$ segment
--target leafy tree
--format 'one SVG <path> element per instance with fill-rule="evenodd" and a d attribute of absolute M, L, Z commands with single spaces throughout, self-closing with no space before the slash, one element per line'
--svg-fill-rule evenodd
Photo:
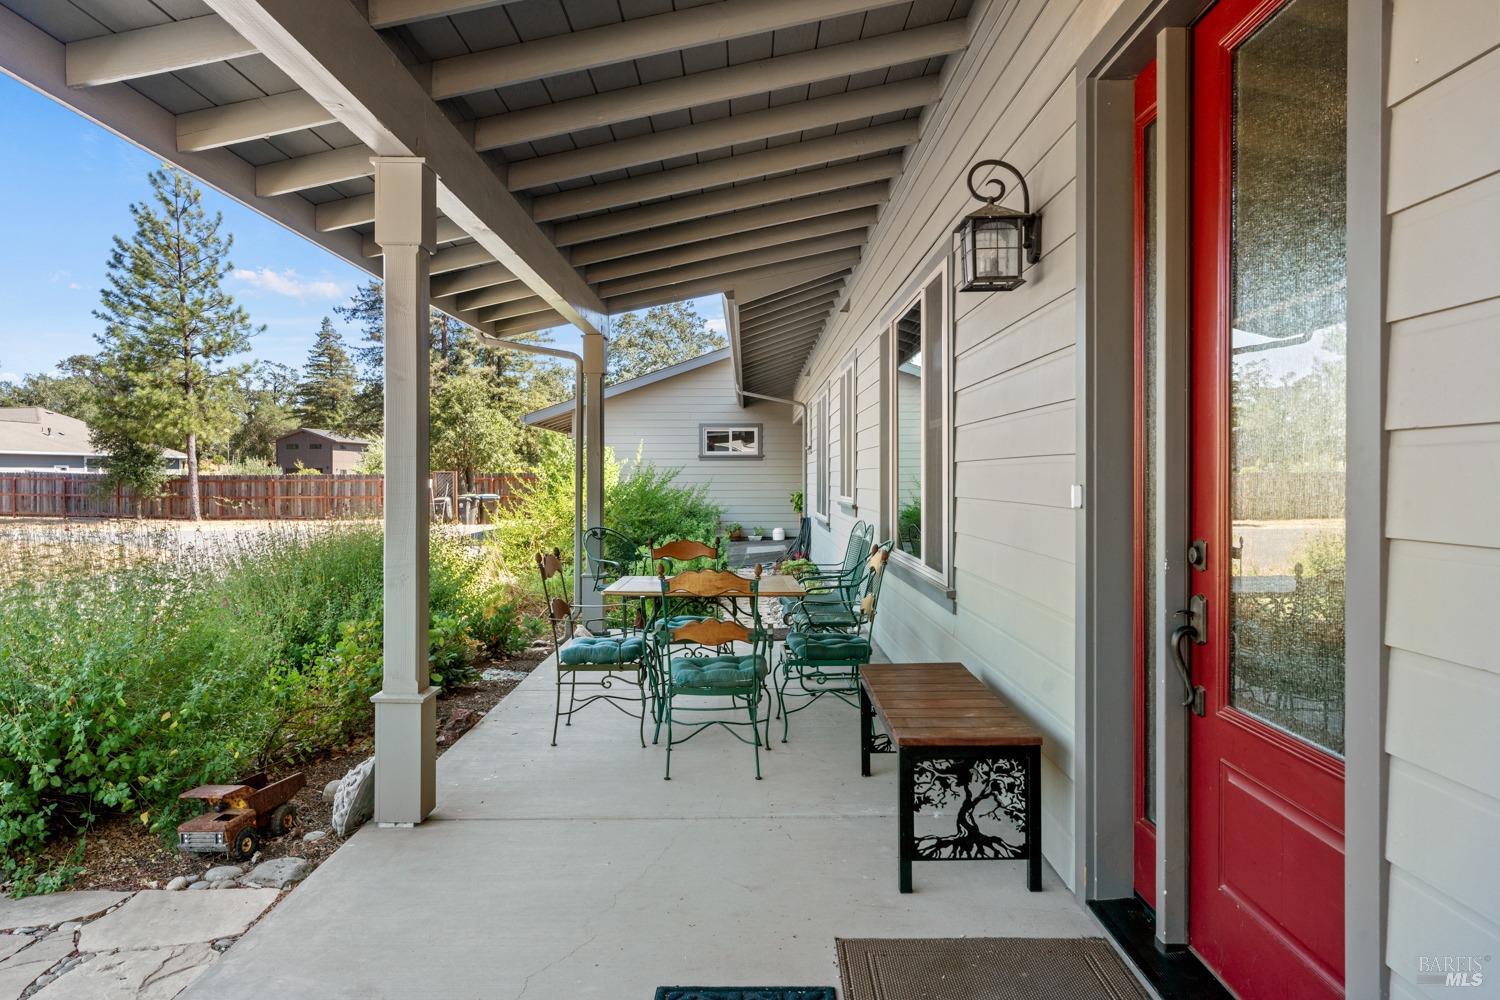
<path fill-rule="evenodd" d="M 621 315 L 611 319 L 606 378 L 609 383 L 619 383 L 728 346 L 723 334 L 710 330 L 689 302 L 675 302 Z"/>
<path fill-rule="evenodd" d="M 343 344 L 342 336 L 325 315 L 303 370 L 303 378 L 297 389 L 296 417 L 302 426 L 348 432 L 354 409 L 357 381 L 355 366 Z"/>
<path fill-rule="evenodd" d="M 74 355 L 58 363 L 58 375 L 40 373 L 26 375 L 20 383 L 0 383 L 0 407 L 41 407 L 91 423 L 100 393 L 99 376 L 95 359 L 89 355 Z"/>
<path fill-rule="evenodd" d="M 228 453 L 232 462 L 244 465 L 255 463 L 274 464 L 275 440 L 297 427 L 293 409 L 297 393 L 297 376 L 294 370 L 284 365 L 272 362 L 259 362 L 247 373 L 233 403 L 237 425 L 228 442 Z"/>
<path fill-rule="evenodd" d="M 140 446 L 178 446 L 187 453 L 191 517 L 201 519 L 198 479 L 200 439 L 226 439 L 233 421 L 232 401 L 245 367 L 228 365 L 228 359 L 248 349 L 252 330 L 247 313 L 221 285 L 230 268 L 231 235 L 221 234 L 222 216 L 205 212 L 198 188 L 181 172 L 166 167 L 150 173 L 151 200 L 130 206 L 136 230 L 129 241 L 115 236 L 97 316 L 105 325 L 100 363 L 126 390 L 130 404 L 115 407 L 98 432 L 118 451 L 110 459 L 127 459 L 125 441 Z"/>
<path fill-rule="evenodd" d="M 509 461 L 514 426 L 494 404 L 492 389 L 484 375 L 475 369 L 449 375 L 437 387 L 432 396 L 430 450 L 432 467 L 453 469 L 460 472 L 466 487 L 471 487 L 476 471 L 501 471 Z"/>

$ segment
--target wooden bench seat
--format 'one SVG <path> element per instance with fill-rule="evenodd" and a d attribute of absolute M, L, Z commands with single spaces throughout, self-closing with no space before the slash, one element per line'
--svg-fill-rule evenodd
<path fill-rule="evenodd" d="M 899 888 L 910 893 L 912 861 L 980 859 L 1027 859 L 1029 890 L 1041 890 L 1040 779 L 1041 732 L 959 663 L 868 664 L 861 670 L 861 774 L 870 775 L 870 754 L 880 752 L 875 746 L 873 720 L 877 715 L 889 733 L 898 761 Z M 951 816 L 952 831 L 935 829 L 937 815 Z M 932 820 L 920 832 L 915 827 L 918 814 Z M 1016 833 L 1024 835 L 1024 845 L 1013 842 Z"/>

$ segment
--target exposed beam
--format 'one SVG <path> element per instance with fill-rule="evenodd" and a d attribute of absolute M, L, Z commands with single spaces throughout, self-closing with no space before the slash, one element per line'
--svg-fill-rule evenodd
<path fill-rule="evenodd" d="M 554 238 L 560 247 L 623 236 L 644 235 L 643 230 L 722 214 L 804 196 L 832 192 L 855 185 L 867 185 L 871 193 L 880 187 L 883 200 L 888 197 L 888 186 L 881 183 L 901 173 L 901 154 L 892 154 L 735 186 L 558 224 L 554 229 Z"/>
<path fill-rule="evenodd" d="M 459 296 L 458 300 L 462 307 L 469 310 L 476 310 L 522 300 L 532 295 L 524 284 L 516 281 L 492 286 Z"/>
<path fill-rule="evenodd" d="M 814 277 L 807 281 L 763 294 L 756 298 L 743 301 L 739 307 L 742 325 L 746 315 L 769 307 L 775 303 L 784 303 L 801 297 L 810 293 L 820 293 L 824 288 L 835 286 L 846 278 L 847 271 L 831 275 Z"/>
<path fill-rule="evenodd" d="M 146 77 L 255 54 L 257 48 L 217 15 L 210 14 L 73 42 L 66 45 L 66 80 L 69 87 L 90 87 Z"/>
<path fill-rule="evenodd" d="M 368 19 L 373 27 L 382 28 L 428 19 L 443 17 L 510 3 L 516 0 L 368 0 Z"/>
<path fill-rule="evenodd" d="M 532 315 L 552 312 L 545 301 L 535 295 L 525 298 L 479 310 L 478 314 L 483 322 L 498 322 Z"/>
<path fill-rule="evenodd" d="M 772 283 L 784 280 L 794 283 L 810 274 L 848 272 L 859 260 L 859 250 L 843 250 L 784 264 L 772 264 L 736 272 L 728 272 L 672 285 L 619 296 L 607 300 L 609 311 L 615 313 L 762 283 Z"/>
<path fill-rule="evenodd" d="M 288 133 L 333 123 L 337 119 L 309 95 L 301 91 L 293 91 L 178 115 L 176 119 L 178 149 L 185 151 L 199 151 Z"/>
<path fill-rule="evenodd" d="M 436 239 L 439 244 L 469 238 L 469 233 L 452 220 L 440 216 L 437 220 Z M 368 257 L 378 257 L 383 255 L 383 250 L 373 240 L 368 238 L 363 241 L 363 254 Z"/>
<path fill-rule="evenodd" d="M 673 247 L 663 250 L 620 258 L 589 267 L 586 272 L 586 280 L 593 283 L 654 271 L 742 252 L 774 247 L 799 240 L 868 228 L 876 223 L 877 211 L 873 208 L 860 208 L 766 228 L 754 229 L 728 236 Z"/>
<path fill-rule="evenodd" d="M 545 185 L 779 136 L 929 105 L 941 98 L 941 77 L 934 75 L 784 105 L 593 146 L 518 161 L 509 166 L 507 184 L 512 191 L 523 191 Z"/>
<path fill-rule="evenodd" d="M 742 333 L 742 344 L 747 360 L 752 360 L 768 351 L 778 350 L 786 344 L 800 340 L 810 332 L 821 328 L 827 317 L 827 310 L 816 315 L 808 317 L 780 329 L 759 334 Z"/>
<path fill-rule="evenodd" d="M 754 359 L 746 358 L 746 364 L 750 370 L 750 374 L 771 377 L 783 376 L 799 372 L 806 366 L 808 357 L 818 338 L 821 327 L 815 326 L 808 329 L 799 340 L 787 344 L 775 355 L 769 358 Z"/>
<path fill-rule="evenodd" d="M 831 215 L 852 210 L 868 208 L 873 223 L 874 207 L 887 199 L 888 187 L 884 181 L 819 196 L 772 203 L 744 211 L 698 218 L 693 221 L 650 229 L 641 232 L 573 247 L 569 258 L 575 266 L 593 264 L 641 253 L 694 243 L 703 240 Z"/>
<path fill-rule="evenodd" d="M 373 175 L 369 150 L 361 145 L 356 145 L 265 164 L 256 167 L 256 194 L 263 197 L 271 197 Z"/>
<path fill-rule="evenodd" d="M 374 194 L 368 194 L 340 199 L 319 204 L 316 208 L 317 227 L 323 231 L 329 231 L 374 223 Z"/>
<path fill-rule="evenodd" d="M 431 284 L 431 294 L 436 297 L 452 296 L 507 282 L 517 281 L 516 277 L 500 264 L 492 262 L 462 270 L 457 270 L 432 279 Z"/>
<path fill-rule="evenodd" d="M 483 151 L 753 95 L 766 93 L 927 59 L 961 50 L 967 43 L 967 24 L 961 19 L 750 62 L 482 118 L 475 122 L 474 145 Z"/>
<path fill-rule="evenodd" d="M 606 298 L 655 287 L 660 287 L 693 279 L 711 276 L 716 273 L 737 271 L 761 265 L 794 260 L 827 252 L 861 247 L 866 239 L 866 230 L 860 229 L 832 235 L 786 243 L 762 249 L 699 261 L 646 274 L 617 279 L 599 285 L 600 293 Z"/>
<path fill-rule="evenodd" d="M 831 292 L 819 298 L 807 301 L 773 316 L 757 321 L 754 325 L 742 324 L 741 329 L 747 335 L 752 335 L 771 332 L 805 320 L 811 317 L 826 314 L 835 298 Z"/>
<path fill-rule="evenodd" d="M 496 176 L 493 167 L 437 105 L 357 8 L 349 3 L 297 0 L 208 0 L 210 6 L 293 80 L 326 107 L 369 149 L 382 156 L 422 156 L 438 177 L 437 208 L 585 334 L 602 335 L 606 324 L 601 302 Z"/>
<path fill-rule="evenodd" d="M 759 300 L 753 307 L 746 305 L 739 308 L 740 325 L 743 327 L 767 320 L 787 311 L 801 306 L 809 302 L 837 295 L 837 281 L 816 281 L 809 287 L 773 301 L 762 304 Z"/>
<path fill-rule="evenodd" d="M 442 249 L 433 255 L 430 268 L 430 274 L 438 275 L 493 262 L 493 258 L 484 247 L 476 243 L 469 243 Z M 443 220 L 439 220 L 440 227 Z"/>
<path fill-rule="evenodd" d="M 757 344 L 775 343 L 785 339 L 789 335 L 810 325 L 821 325 L 828 313 L 828 306 L 804 313 L 780 323 L 752 331 L 741 330 L 748 350 L 752 350 Z"/>
<path fill-rule="evenodd" d="M 786 385 L 794 383 L 806 366 L 811 348 L 810 344 L 805 353 L 801 351 L 789 352 L 785 360 L 771 366 L 758 366 L 753 362 L 749 362 L 750 369 L 747 373 L 746 380 L 751 391 L 762 391 L 770 385 Z"/>
<path fill-rule="evenodd" d="M 920 134 L 918 121 L 904 120 L 884 125 L 856 130 L 752 152 L 537 197 L 532 204 L 532 216 L 539 221 L 547 221 L 656 199 L 863 155 L 884 152 L 916 142 Z"/>
<path fill-rule="evenodd" d="M 431 90 L 434 98 L 442 99 L 675 51 L 709 43 L 715 43 L 893 4 L 894 0 L 730 0 L 679 10 L 434 61 L 431 67 Z"/>
<path fill-rule="evenodd" d="M 524 335 L 552 327 L 562 325 L 566 322 L 561 315 L 553 311 L 492 323 L 488 331 L 492 336 L 504 338 Z"/>

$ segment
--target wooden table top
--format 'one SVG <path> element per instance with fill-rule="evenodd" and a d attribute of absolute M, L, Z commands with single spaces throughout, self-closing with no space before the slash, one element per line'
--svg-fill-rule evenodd
<path fill-rule="evenodd" d="M 610 584 L 602 592 L 607 595 L 621 597 L 660 597 L 662 593 L 659 576 L 651 575 L 624 576 Z M 760 580 L 759 596 L 770 598 L 788 597 L 799 598 L 806 595 L 806 590 L 796 578 L 781 574 L 764 574 Z"/>
<path fill-rule="evenodd" d="M 1018 746 L 1041 745 L 1043 738 L 1041 732 L 959 663 L 892 664 L 873 663 L 860 668 L 861 683 L 896 745 L 913 747 L 972 746 Z"/>

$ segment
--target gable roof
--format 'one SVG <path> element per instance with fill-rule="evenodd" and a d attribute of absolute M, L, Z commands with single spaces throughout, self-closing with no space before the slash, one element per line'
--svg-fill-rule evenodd
<path fill-rule="evenodd" d="M 277 438 L 277 443 L 298 434 L 310 434 L 321 437 L 336 443 L 364 446 L 369 446 L 371 442 L 365 439 L 341 434 L 326 429 L 310 428 L 298 428 Z"/>
<path fill-rule="evenodd" d="M 721 362 L 728 362 L 731 358 L 730 348 L 724 348 L 606 387 L 604 397 L 605 401 L 703 368 Z M 562 432 L 570 432 L 574 401 L 570 398 L 563 401 L 524 415 L 522 419 L 526 425 Z"/>
<path fill-rule="evenodd" d="M 105 456 L 92 444 L 90 427 L 80 419 L 37 406 L 25 407 L 0 407 L 0 454 L 34 454 L 97 458 Z M 172 449 L 162 449 L 163 457 L 185 460 L 185 453 Z"/>

